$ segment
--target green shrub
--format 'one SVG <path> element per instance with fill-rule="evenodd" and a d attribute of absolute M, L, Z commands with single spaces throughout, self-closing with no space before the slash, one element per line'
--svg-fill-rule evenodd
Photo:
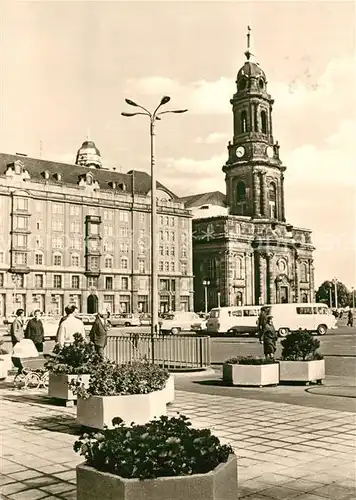
<path fill-rule="evenodd" d="M 219 439 L 211 434 L 210 429 L 193 429 L 186 416 L 182 416 L 169 418 L 162 415 L 159 419 L 153 420 L 143 425 L 137 425 L 125 426 L 120 418 L 113 419 L 114 429 L 108 429 L 95 433 L 83 433 L 74 445 L 74 450 L 84 456 L 88 465 L 98 470 L 111 473 L 126 478 L 135 478 L 144 479 L 160 477 L 183 476 L 208 472 L 214 469 L 219 464 L 227 461 L 229 454 L 233 453 L 232 447 L 225 445 L 221 445 Z"/>
<path fill-rule="evenodd" d="M 60 373 L 69 374 L 86 374 L 90 372 L 92 364 L 98 362 L 98 357 L 96 353 L 94 344 L 87 342 L 79 332 L 74 335 L 74 342 L 71 344 L 65 345 L 61 347 L 57 344 L 53 350 L 53 356 L 45 363 L 45 367 L 49 372 L 60 374 Z"/>
<path fill-rule="evenodd" d="M 83 399 L 86 399 L 93 395 L 108 396 L 121 395 L 144 394 L 163 389 L 169 376 L 168 370 L 162 368 L 157 365 L 143 361 L 118 365 L 114 362 L 106 360 L 91 367 L 89 385 L 86 389 L 80 381 L 72 381 L 71 388 L 74 394 Z"/>
<path fill-rule="evenodd" d="M 242 356 L 240 357 L 233 357 L 225 361 L 225 363 L 233 364 L 250 365 L 257 365 L 272 364 L 277 362 L 273 359 L 249 356 Z"/>
<path fill-rule="evenodd" d="M 281 358 L 282 360 L 297 361 L 306 361 L 323 359 L 323 357 L 317 350 L 320 346 L 320 342 L 318 339 L 314 338 L 312 334 L 306 331 L 300 331 L 298 332 L 290 333 L 281 341 L 282 349 Z"/>

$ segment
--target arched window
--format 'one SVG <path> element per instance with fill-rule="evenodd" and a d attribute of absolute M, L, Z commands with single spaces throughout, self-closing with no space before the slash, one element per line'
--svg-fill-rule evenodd
<path fill-rule="evenodd" d="M 233 275 L 233 279 L 243 279 L 243 262 L 241 258 L 239 257 L 237 258 L 236 259 L 234 264 Z"/>
<path fill-rule="evenodd" d="M 308 280 L 308 268 L 306 263 L 304 261 L 300 266 L 300 281 L 303 282 L 307 282 Z"/>
<path fill-rule="evenodd" d="M 244 109 L 241 113 L 241 133 L 246 133 L 247 131 L 247 114 L 245 110 Z"/>
<path fill-rule="evenodd" d="M 267 115 L 265 110 L 262 110 L 261 113 L 261 130 L 263 134 L 267 134 Z"/>
<path fill-rule="evenodd" d="M 269 185 L 268 194 L 269 194 L 269 198 L 270 218 L 272 218 L 276 219 L 277 217 L 277 191 L 276 186 L 272 181 Z"/>
<path fill-rule="evenodd" d="M 238 203 L 241 202 L 245 201 L 246 197 L 246 188 L 245 184 L 241 181 L 240 180 L 237 184 L 236 189 L 236 200 Z"/>
<path fill-rule="evenodd" d="M 236 293 L 236 305 L 238 306 L 242 306 L 243 304 L 243 300 L 242 291 L 241 293 L 240 291 Z"/>
<path fill-rule="evenodd" d="M 245 78 L 241 78 L 238 83 L 238 89 L 240 90 L 244 90 L 246 87 L 246 80 Z"/>

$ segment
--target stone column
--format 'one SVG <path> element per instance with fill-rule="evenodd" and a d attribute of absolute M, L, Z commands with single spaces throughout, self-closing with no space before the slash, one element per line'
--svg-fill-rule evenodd
<path fill-rule="evenodd" d="M 257 172 L 253 172 L 253 213 L 254 217 L 259 217 L 261 214 L 260 199 L 260 195 L 258 187 L 258 174 Z"/>
<path fill-rule="evenodd" d="M 281 219 L 284 223 L 285 221 L 285 212 L 284 193 L 284 175 L 282 172 L 281 176 L 280 185 L 280 209 Z"/>
<path fill-rule="evenodd" d="M 299 284 L 300 280 L 299 275 L 299 258 L 297 255 L 295 258 L 295 302 L 299 302 L 300 298 Z"/>
<path fill-rule="evenodd" d="M 310 301 L 314 303 L 315 297 L 314 298 L 315 293 L 314 272 L 314 270 L 313 259 L 310 259 L 309 262 L 309 275 L 310 297 Z"/>
<path fill-rule="evenodd" d="M 267 303 L 273 303 L 274 296 L 273 289 L 273 278 L 272 265 L 273 253 L 270 253 L 266 254 L 266 297 Z"/>
<path fill-rule="evenodd" d="M 261 252 L 257 251 L 256 256 L 256 267 L 258 271 L 257 273 L 256 280 L 256 304 L 263 304 L 264 302 L 265 295 L 264 284 L 264 261 L 263 256 Z"/>
<path fill-rule="evenodd" d="M 261 205 L 262 203 L 261 211 L 261 215 L 266 218 L 268 213 L 267 208 L 267 192 L 266 173 L 262 171 L 260 179 L 261 185 Z"/>

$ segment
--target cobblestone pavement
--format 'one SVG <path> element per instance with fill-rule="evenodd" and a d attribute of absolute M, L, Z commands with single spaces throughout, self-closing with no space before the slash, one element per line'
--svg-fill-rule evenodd
<path fill-rule="evenodd" d="M 176 391 L 175 403 L 169 407 L 169 415 L 179 412 L 188 416 L 195 427 L 209 427 L 225 443 L 230 443 L 238 456 L 239 498 L 251 500 L 291 499 L 306 500 L 356 500 L 355 475 L 356 430 L 354 413 L 257 400 L 225 396 Z M 2 442 L 1 500 L 72 499 L 76 498 L 75 466 L 83 460 L 71 449 L 80 429 L 75 420 L 75 408 L 60 407 L 48 398 L 45 391 L 31 392 L 12 390 L 8 383 L 0 387 L 1 403 L 0 407 Z"/>

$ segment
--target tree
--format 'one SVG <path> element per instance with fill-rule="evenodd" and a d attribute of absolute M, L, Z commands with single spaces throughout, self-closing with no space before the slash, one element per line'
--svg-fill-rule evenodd
<path fill-rule="evenodd" d="M 324 281 L 320 286 L 316 292 L 316 298 L 317 302 L 322 302 L 326 303 L 331 307 L 335 307 L 335 286 L 333 281 Z M 337 289 L 338 307 L 345 307 L 349 305 L 352 299 L 351 293 L 350 293 L 345 285 L 339 281 L 337 281 L 336 286 Z M 330 299 L 332 303 L 330 305 Z"/>

